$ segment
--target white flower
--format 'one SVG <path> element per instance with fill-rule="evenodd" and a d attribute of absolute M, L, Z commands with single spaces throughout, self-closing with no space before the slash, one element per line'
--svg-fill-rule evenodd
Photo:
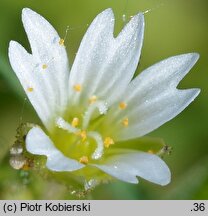
<path fill-rule="evenodd" d="M 144 15 L 140 13 L 133 17 L 116 38 L 113 36 L 114 24 L 114 17 L 111 9 L 107 9 L 97 16 L 88 29 L 82 41 L 74 62 L 70 70 L 64 43 L 52 26 L 40 15 L 29 9 L 23 9 L 22 19 L 33 53 L 29 54 L 18 42 L 10 41 L 9 56 L 11 64 L 29 99 L 46 128 L 46 133 L 39 127 L 33 127 L 29 132 L 26 138 L 26 145 L 27 151 L 35 155 L 43 155 L 47 157 L 46 167 L 51 171 L 60 172 L 81 170 L 78 175 L 83 175 L 87 180 L 96 178 L 96 174 L 99 170 L 125 182 L 138 183 L 137 176 L 160 185 L 167 185 L 170 181 L 170 170 L 159 156 L 140 151 L 123 149 L 119 149 L 119 142 L 140 137 L 154 130 L 177 115 L 194 100 L 199 93 L 199 89 L 177 90 L 177 85 L 198 60 L 199 55 L 195 53 L 184 54 L 168 58 L 148 68 L 132 80 L 135 71 L 139 60 L 143 41 L 144 25 Z"/>

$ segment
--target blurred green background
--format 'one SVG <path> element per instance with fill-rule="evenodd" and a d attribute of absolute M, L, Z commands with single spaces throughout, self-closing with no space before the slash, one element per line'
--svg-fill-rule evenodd
<path fill-rule="evenodd" d="M 151 136 L 163 138 L 167 144 L 173 147 L 172 155 L 164 157 L 172 172 L 172 182 L 167 186 L 163 187 L 155 185 L 143 180 L 137 185 L 118 182 L 98 186 L 88 198 L 95 199 L 208 199 L 208 135 L 207 131 L 208 113 L 208 28 L 208 0 L 202 0 L 79 0 L 10 0 L 0 0 L 0 117 L 0 199 L 68 199 L 73 198 L 64 186 L 46 180 L 32 173 L 16 171 L 9 166 L 8 152 L 15 139 L 16 129 L 21 121 L 39 123 L 37 116 L 29 102 L 24 100 L 25 96 L 17 79 L 12 71 L 8 61 L 8 45 L 10 40 L 16 40 L 29 49 L 29 45 L 21 21 L 21 10 L 25 7 L 29 7 L 44 16 L 57 30 L 61 37 L 65 36 L 66 26 L 70 27 L 67 38 L 65 42 L 70 59 L 72 63 L 84 33 L 94 17 L 104 9 L 111 7 L 115 13 L 116 21 L 115 35 L 124 27 L 123 14 L 127 22 L 132 15 L 140 11 L 152 10 L 144 15 L 146 23 L 144 44 L 140 64 L 137 70 L 138 73 L 154 63 L 170 56 L 190 52 L 199 52 L 201 57 L 196 65 L 180 84 L 181 88 L 199 87 L 202 91 L 198 98 L 184 111 L 174 119 L 150 134 Z"/>

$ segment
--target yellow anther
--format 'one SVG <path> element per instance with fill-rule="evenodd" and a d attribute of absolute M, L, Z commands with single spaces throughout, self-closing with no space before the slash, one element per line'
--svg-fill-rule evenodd
<path fill-rule="evenodd" d="M 88 164 L 89 160 L 87 156 L 82 156 L 79 160 L 79 162 L 84 164 Z"/>
<path fill-rule="evenodd" d="M 120 102 L 119 107 L 121 109 L 125 109 L 127 106 L 128 105 L 124 102 Z"/>
<path fill-rule="evenodd" d="M 33 92 L 34 89 L 32 87 L 28 87 L 27 90 L 29 92 Z"/>
<path fill-rule="evenodd" d="M 79 84 L 77 84 L 73 86 L 74 90 L 78 92 L 80 92 L 82 88 L 83 87 Z"/>
<path fill-rule="evenodd" d="M 45 69 L 49 66 L 47 64 L 43 64 L 42 67 L 42 69 Z"/>
<path fill-rule="evenodd" d="M 104 140 L 104 146 L 107 148 L 109 148 L 110 145 L 114 144 L 114 140 L 110 137 L 106 137 Z"/>
<path fill-rule="evenodd" d="M 87 135 L 86 131 L 82 130 L 84 131 L 80 131 L 75 134 L 81 137 L 83 142 L 86 140 L 87 136 Z"/>
<path fill-rule="evenodd" d="M 76 116 L 75 118 L 73 118 L 71 125 L 74 127 L 78 126 L 79 122 L 79 120 Z"/>
<path fill-rule="evenodd" d="M 129 123 L 129 119 L 127 118 L 125 118 L 125 120 L 124 118 L 122 122 L 123 126 L 127 127 Z"/>
<path fill-rule="evenodd" d="M 97 97 L 94 95 L 89 98 L 89 103 L 92 104 L 96 102 L 97 101 Z"/>
<path fill-rule="evenodd" d="M 65 43 L 64 39 L 61 39 L 60 37 L 59 44 L 59 45 L 64 46 L 64 41 Z"/>

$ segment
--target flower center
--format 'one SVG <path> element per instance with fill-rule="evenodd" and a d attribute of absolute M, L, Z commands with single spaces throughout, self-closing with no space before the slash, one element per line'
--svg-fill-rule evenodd
<path fill-rule="evenodd" d="M 104 152 L 104 147 L 108 148 L 111 144 L 115 144 L 114 143 L 113 139 L 109 137 L 103 138 L 100 133 L 91 129 L 91 121 L 98 117 L 106 114 L 108 109 L 104 101 L 94 100 L 96 96 L 93 96 L 93 102 L 90 103 L 87 109 L 81 117 L 82 118 L 73 117 L 71 123 L 70 123 L 61 117 L 56 118 L 56 124 L 58 128 L 64 130 L 68 135 L 66 136 L 64 141 L 67 142 L 71 150 L 70 155 L 74 156 L 78 160 L 83 163 L 88 163 L 88 157 L 94 160 L 100 159 Z M 78 153 L 73 155 L 74 149 L 77 149 Z M 96 112 L 98 111 L 99 115 Z"/>

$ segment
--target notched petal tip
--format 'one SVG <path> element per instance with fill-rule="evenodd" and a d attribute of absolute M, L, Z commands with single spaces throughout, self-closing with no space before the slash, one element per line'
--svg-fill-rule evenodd
<path fill-rule="evenodd" d="M 200 56 L 198 53 L 185 53 L 187 54 L 182 54 L 177 56 L 185 59 L 188 59 L 186 60 L 191 62 L 190 63 L 192 66 L 193 67 L 198 60 Z"/>
<path fill-rule="evenodd" d="M 192 98 L 193 96 L 193 100 L 200 94 L 201 90 L 202 89 L 196 88 L 193 88 L 189 90 L 192 90 L 192 96 L 193 94 Z"/>
<path fill-rule="evenodd" d="M 182 54 L 174 57 L 178 58 L 177 57 L 179 58 L 177 59 L 184 61 L 184 64 L 187 64 L 188 68 L 187 73 L 191 70 L 191 68 L 195 65 L 198 60 L 200 56 L 198 53 L 189 53 L 185 54 Z"/>
<path fill-rule="evenodd" d="M 196 97 L 200 94 L 201 90 L 202 89 L 196 88 L 194 89 L 195 93 L 194 96 L 195 94 L 195 98 Z"/>
<path fill-rule="evenodd" d="M 37 14 L 36 12 L 29 8 L 23 8 L 22 11 L 22 17 L 28 16 L 32 15 Z"/>
<path fill-rule="evenodd" d="M 42 16 L 38 13 L 29 8 L 24 8 L 22 11 L 22 19 L 23 25 L 25 29 L 27 34 L 28 34 L 28 30 L 30 34 L 33 32 L 37 31 L 38 30 L 34 28 L 38 28 L 34 26 L 36 25 L 49 25 L 47 26 L 45 26 L 46 30 L 47 28 L 49 26 L 53 28 L 49 22 Z"/>
<path fill-rule="evenodd" d="M 27 13 L 27 11 L 33 11 L 29 8 L 23 8 L 22 11 L 22 13 Z"/>
<path fill-rule="evenodd" d="M 9 47 L 8 50 L 11 51 L 14 47 L 18 45 L 19 43 L 13 40 L 12 39 L 9 43 Z"/>
<path fill-rule="evenodd" d="M 37 13 L 29 8 L 23 8 L 22 11 L 22 20 L 24 24 L 25 19 L 26 19 L 32 16 L 33 15 L 37 14 Z"/>
<path fill-rule="evenodd" d="M 125 31 L 128 35 L 132 34 L 129 32 L 135 32 L 139 31 L 138 32 L 143 34 L 144 30 L 145 21 L 144 20 L 144 15 L 142 13 L 138 13 L 138 14 L 132 17 L 131 19 L 125 26 L 119 34 L 118 38 L 120 36 L 121 38 L 121 35 L 125 34 Z"/>
<path fill-rule="evenodd" d="M 15 41 L 11 40 L 9 43 L 8 52 L 9 60 L 12 67 L 14 71 L 17 75 L 20 73 L 21 73 L 19 69 L 16 69 L 17 64 L 20 62 L 21 62 L 23 66 L 25 64 L 24 60 L 27 61 L 26 59 L 22 59 L 20 53 L 25 53 L 29 54 L 22 46 L 22 45 Z"/>
<path fill-rule="evenodd" d="M 9 42 L 8 52 L 9 50 L 9 57 L 16 52 L 17 49 L 22 48 L 23 48 L 21 44 L 16 41 L 12 40 Z"/>
<path fill-rule="evenodd" d="M 96 16 L 91 24 L 91 26 L 94 22 L 98 22 L 99 26 L 102 22 L 109 22 L 113 24 L 114 26 L 114 23 L 115 19 L 113 11 L 111 8 L 107 8 L 109 9 L 106 9 L 100 13 Z"/>
<path fill-rule="evenodd" d="M 200 57 L 200 54 L 195 52 L 193 53 L 192 53 L 197 59 L 197 61 Z"/>
<path fill-rule="evenodd" d="M 191 55 L 189 56 L 193 58 L 193 60 L 197 61 L 199 59 L 200 55 L 201 54 L 197 53 L 193 52 L 194 53 L 187 53 L 187 55 Z"/>
<path fill-rule="evenodd" d="M 108 8 L 104 10 L 99 14 L 97 15 L 105 14 L 109 14 L 110 16 L 110 14 L 113 15 L 114 15 L 112 8 Z"/>
<path fill-rule="evenodd" d="M 10 59 L 11 53 L 12 55 L 13 50 L 17 43 L 18 42 L 12 40 L 9 42 L 8 53 Z"/>
<path fill-rule="evenodd" d="M 114 14 L 112 9 L 110 8 L 108 8 L 104 10 L 95 17 L 95 19 L 101 18 L 104 17 L 109 17 L 114 18 Z"/>
<path fill-rule="evenodd" d="M 11 46 L 17 43 L 16 41 L 12 40 L 9 42 L 9 49 L 10 47 Z"/>
<path fill-rule="evenodd" d="M 144 15 L 142 13 L 138 13 L 138 14 L 134 16 L 130 22 L 132 22 L 132 27 L 138 29 L 139 33 L 140 31 L 144 32 L 144 28 L 145 24 Z"/>
<path fill-rule="evenodd" d="M 197 88 L 194 88 L 190 89 L 186 89 L 178 90 L 182 93 L 181 96 L 182 94 L 185 102 L 186 100 L 186 103 L 184 103 L 184 108 L 188 106 L 189 104 L 195 100 L 195 99 L 199 94 L 201 90 Z"/>
<path fill-rule="evenodd" d="M 144 14 L 143 13 L 139 13 L 137 14 L 134 16 L 133 16 L 132 20 L 136 20 L 140 22 L 144 23 Z"/>

